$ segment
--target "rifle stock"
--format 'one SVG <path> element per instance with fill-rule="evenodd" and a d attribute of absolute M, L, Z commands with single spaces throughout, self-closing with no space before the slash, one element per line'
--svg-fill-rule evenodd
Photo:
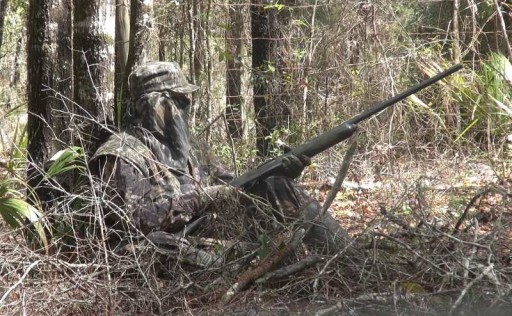
<path fill-rule="evenodd" d="M 377 114 L 383 110 L 434 83 L 444 78 L 461 69 L 462 65 L 458 64 L 434 76 L 423 81 L 419 84 L 377 105 L 362 113 L 357 115 L 334 128 L 318 136 L 295 148 L 283 155 L 260 166 L 256 169 L 250 170 L 230 182 L 231 186 L 242 188 L 246 187 L 258 179 L 262 179 L 278 173 L 282 165 L 282 159 L 288 155 L 294 155 L 299 157 L 305 155 L 310 158 L 352 136 L 358 128 L 357 124 Z"/>

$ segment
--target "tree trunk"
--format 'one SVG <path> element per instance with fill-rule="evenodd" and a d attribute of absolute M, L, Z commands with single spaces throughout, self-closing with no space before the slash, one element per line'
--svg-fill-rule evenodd
<path fill-rule="evenodd" d="M 130 33 L 129 54 L 128 54 L 125 78 L 126 84 L 129 75 L 136 67 L 148 61 L 157 59 L 159 45 L 151 38 L 152 22 L 152 14 L 153 8 L 150 6 L 145 4 L 146 1 L 142 0 L 132 0 L 130 8 Z"/>
<path fill-rule="evenodd" d="M 189 76 L 192 83 L 196 84 L 196 78 L 198 78 L 200 74 L 200 60 L 199 53 L 197 49 L 198 44 L 201 31 L 200 24 L 201 20 L 197 18 L 198 12 L 198 0 L 187 1 L 187 6 L 189 26 L 189 40 L 190 46 L 189 53 L 190 67 Z M 198 70 L 196 73 L 196 65 Z"/>
<path fill-rule="evenodd" d="M 265 78 L 265 74 L 270 53 L 269 28 L 268 17 L 260 0 L 252 1 L 251 8 L 251 25 L 252 47 L 253 94 L 253 99 L 255 115 L 256 131 L 256 148 L 261 156 L 266 156 L 268 151 L 269 143 L 266 138 L 275 127 L 275 123 L 271 120 L 266 97 L 268 93 L 267 84 Z"/>
<path fill-rule="evenodd" d="M 3 39 L 5 20 L 5 16 L 7 12 L 8 2 L 8 0 L 0 0 L 0 48 L 2 47 L 3 43 Z"/>
<path fill-rule="evenodd" d="M 110 74 L 111 65 L 114 65 L 113 56 L 114 47 L 109 47 L 106 40 L 108 36 L 105 29 L 106 19 L 114 17 L 111 6 L 104 1 L 98 0 L 73 0 L 74 12 L 74 21 L 75 31 L 73 40 L 74 52 L 74 77 L 75 81 L 74 100 L 78 107 L 77 113 L 81 115 L 82 121 L 79 127 L 81 137 L 79 145 L 82 145 L 89 154 L 93 153 L 106 134 L 104 124 L 113 124 L 113 98 L 111 97 L 113 89 L 113 79 Z"/>
<path fill-rule="evenodd" d="M 275 7 L 265 8 L 265 1 L 259 0 L 252 0 L 251 5 L 252 60 L 253 73 L 254 105 L 256 120 L 256 143 L 259 154 L 266 157 L 270 150 L 269 136 L 273 133 L 280 123 L 289 121 L 290 111 L 288 105 L 290 101 L 284 87 L 284 75 L 287 70 L 286 63 L 290 43 L 286 40 L 283 35 L 289 25 L 291 16 L 289 7 L 294 1 L 285 2 L 285 9 Z"/>
<path fill-rule="evenodd" d="M 20 36 L 17 41 L 16 46 L 13 64 L 14 66 L 13 73 L 10 80 L 10 85 L 9 83 L 10 88 L 13 88 L 19 83 L 20 79 L 20 61 L 22 53 L 22 45 L 24 36 Z"/>
<path fill-rule="evenodd" d="M 242 106 L 243 102 L 241 90 L 242 82 L 242 62 L 241 64 L 243 40 L 242 42 L 243 30 L 243 21 L 242 10 L 240 6 L 236 5 L 229 8 L 229 24 L 226 33 L 226 101 L 227 105 L 226 110 L 226 118 L 228 126 L 228 131 L 233 139 L 241 139 L 243 136 L 243 111 Z"/>
<path fill-rule="evenodd" d="M 69 145 L 70 143 L 69 124 L 72 90 L 71 22 L 71 0 L 31 0 L 28 8 L 27 79 L 28 101 L 28 113 L 27 132 L 28 142 L 27 149 L 29 157 L 29 173 L 38 166 L 42 166 L 52 153 Z M 58 28 L 50 27 L 59 24 Z"/>
<path fill-rule="evenodd" d="M 37 169 L 37 166 L 42 166 L 44 162 L 48 157 L 51 151 L 51 128 L 47 123 L 51 123 L 50 108 L 50 104 L 53 93 L 47 89 L 43 89 L 43 85 L 47 85 L 52 81 L 51 60 L 52 56 L 48 45 L 44 45 L 45 41 L 49 39 L 50 5 L 48 0 L 30 0 L 28 10 L 28 22 L 27 69 L 28 111 L 29 115 L 27 125 L 27 131 L 28 143 L 27 147 L 29 164 L 28 173 L 30 176 L 32 170 Z"/>
<path fill-rule="evenodd" d="M 116 119 L 119 120 L 121 119 L 120 115 L 122 112 L 121 94 L 123 82 L 124 81 L 128 57 L 129 51 L 130 21 L 128 0 L 116 0 L 116 9 L 115 44 L 115 84 L 114 91 L 115 95 Z"/>
<path fill-rule="evenodd" d="M 65 148 L 73 142 L 73 136 L 70 128 L 71 118 L 70 112 L 74 112 L 74 106 L 71 101 L 73 97 L 73 65 L 72 61 L 73 57 L 72 48 L 72 0 L 53 0 L 53 4 L 50 19 L 54 23 L 58 23 L 59 28 L 52 28 L 50 43 L 55 43 L 55 49 L 51 67 L 54 78 L 53 84 L 49 87 L 54 89 L 55 97 L 50 103 L 51 108 L 52 124 L 52 128 L 56 135 L 56 143 L 53 149 L 58 150 Z"/>

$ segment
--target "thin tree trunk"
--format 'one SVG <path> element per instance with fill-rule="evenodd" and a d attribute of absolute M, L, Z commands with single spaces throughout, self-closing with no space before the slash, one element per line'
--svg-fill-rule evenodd
<path fill-rule="evenodd" d="M 115 41 L 116 42 L 115 49 L 115 86 L 114 90 L 115 96 L 115 104 L 118 124 L 121 118 L 120 116 L 122 112 L 121 95 L 122 87 L 125 76 L 129 50 L 130 22 L 128 0 L 116 0 L 116 18 Z"/>
<path fill-rule="evenodd" d="M 252 47 L 253 94 L 253 99 L 255 115 L 256 133 L 256 145 L 259 155 L 266 156 L 269 148 L 269 143 L 267 137 L 276 125 L 269 118 L 269 109 L 266 98 L 268 93 L 265 75 L 270 52 L 269 30 L 268 17 L 264 9 L 261 1 L 253 0 L 251 3 L 251 25 Z"/>
<path fill-rule="evenodd" d="M 190 80 L 194 83 L 196 83 L 195 61 L 198 60 L 198 53 L 196 49 L 196 45 L 198 44 L 198 35 L 200 31 L 198 27 L 198 21 L 196 21 L 196 16 L 198 11 L 198 7 L 197 0 L 193 0 L 191 1 L 187 1 L 186 11 L 187 15 L 187 21 L 189 36 L 189 43 L 188 58 L 190 62 L 189 73 Z M 196 122 L 197 112 L 197 107 L 193 106 L 193 110 L 192 115 L 190 121 L 190 126 L 195 126 Z M 205 137 L 208 138 L 208 132 Z"/>
<path fill-rule="evenodd" d="M 127 63 L 129 50 L 130 28 L 130 18 L 129 13 L 128 0 L 116 0 L 116 62 L 122 75 L 125 72 Z"/>
<path fill-rule="evenodd" d="M 242 107 L 243 101 L 241 92 L 242 80 L 242 65 L 241 61 L 242 49 L 243 19 L 241 7 L 237 5 L 228 8 L 229 12 L 229 25 L 226 31 L 226 49 L 227 53 L 226 62 L 226 101 L 227 105 L 226 110 L 226 118 L 228 126 L 228 131 L 233 139 L 241 139 L 243 135 Z"/>
<path fill-rule="evenodd" d="M 460 15 L 460 0 L 453 0 L 452 5 L 452 36 L 453 40 L 452 45 L 452 58 L 455 63 L 460 63 L 462 58 L 461 53 L 461 47 L 459 23 Z M 456 132 L 458 135 L 461 131 L 461 126 L 462 122 L 460 106 L 458 102 L 452 103 L 452 110 L 447 113 L 449 115 L 453 115 L 455 116 L 454 120 Z M 453 111 L 455 113 L 449 113 Z"/>
<path fill-rule="evenodd" d="M 291 8 L 295 1 L 284 1 L 285 9 L 271 8 L 266 8 L 265 2 L 261 0 L 252 0 L 251 8 L 252 52 L 253 72 L 254 106 L 256 118 L 256 143 L 259 154 L 266 157 L 270 150 L 270 135 L 275 131 L 279 124 L 288 124 L 290 114 L 289 105 L 291 100 L 285 90 L 284 83 L 284 75 L 287 70 L 287 58 L 291 51 L 289 41 L 285 39 L 283 35 L 291 21 Z"/>
<path fill-rule="evenodd" d="M 5 16 L 7 12 L 8 4 L 8 0 L 0 0 L 0 48 L 2 47 L 3 43 L 4 28 L 5 22 Z"/>
<path fill-rule="evenodd" d="M 190 79 L 195 85 L 196 81 L 196 74 L 195 68 L 196 64 L 196 60 L 199 60 L 198 56 L 197 48 L 198 40 L 198 36 L 200 32 L 199 21 L 197 20 L 198 8 L 197 0 L 187 1 L 189 7 L 187 11 L 188 13 L 189 29 L 189 40 L 190 46 L 189 53 L 190 67 L 189 73 Z"/>
<path fill-rule="evenodd" d="M 124 81 L 124 89 L 127 89 L 128 78 L 129 74 L 136 68 L 153 57 L 150 56 L 155 55 L 156 60 L 158 53 L 158 43 L 151 40 L 150 33 L 152 26 L 148 21 L 152 21 L 153 10 L 152 6 L 146 6 L 144 0 L 132 0 L 130 8 L 130 42 Z M 123 93 L 123 99 L 128 98 L 127 93 Z"/>
<path fill-rule="evenodd" d="M 22 53 L 22 50 L 23 36 L 20 36 L 17 41 L 16 46 L 13 64 L 14 64 L 13 74 L 10 81 L 10 87 L 12 88 L 16 86 L 19 82 L 20 78 L 20 57 Z"/>
<path fill-rule="evenodd" d="M 459 20 L 460 16 L 459 12 L 460 8 L 460 0 L 453 0 L 452 5 L 452 42 L 452 58 L 455 63 L 459 63 L 461 59 L 460 39 Z"/>
<path fill-rule="evenodd" d="M 212 93 L 212 89 L 213 81 L 212 83 L 213 63 L 213 58 L 211 48 L 210 38 L 209 34 L 210 30 L 210 22 L 211 7 L 212 1 L 208 0 L 206 7 L 204 10 L 206 18 L 206 23 L 202 31 L 204 40 L 204 50 L 205 48 L 204 57 L 204 63 L 206 67 L 206 105 L 207 103 L 206 112 L 206 118 L 211 119 L 212 112 L 213 108 L 212 107 L 213 103 L 211 97 Z M 206 136 L 206 142 L 210 142 L 210 129 L 208 129 Z"/>
<path fill-rule="evenodd" d="M 303 102 L 302 111 L 302 119 L 301 123 L 303 127 L 307 127 L 308 121 L 308 101 L 310 97 L 309 94 L 309 73 L 313 59 L 314 51 L 314 38 L 316 25 L 315 24 L 317 5 L 318 7 L 318 0 L 315 0 L 310 24 L 309 45 L 307 54 L 304 58 L 303 75 L 303 91 L 302 104 Z M 310 136 L 308 133 L 306 128 L 303 128 L 304 131 L 303 136 L 308 139 Z"/>

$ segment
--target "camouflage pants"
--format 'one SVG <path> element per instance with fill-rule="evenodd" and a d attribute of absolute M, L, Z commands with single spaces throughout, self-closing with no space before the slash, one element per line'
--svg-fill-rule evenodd
<path fill-rule="evenodd" d="M 259 182 L 249 189 L 248 192 L 269 203 L 272 208 L 273 218 L 280 223 L 304 226 L 308 231 L 305 240 L 306 244 L 325 253 L 335 253 L 347 247 L 352 242 L 347 233 L 333 217 L 327 213 L 322 216 L 320 215 L 321 207 L 319 202 L 309 197 L 307 193 L 292 182 L 289 178 L 274 176 Z M 246 210 L 250 216 L 257 218 L 262 218 L 257 214 L 256 205 L 251 202 L 246 204 Z"/>

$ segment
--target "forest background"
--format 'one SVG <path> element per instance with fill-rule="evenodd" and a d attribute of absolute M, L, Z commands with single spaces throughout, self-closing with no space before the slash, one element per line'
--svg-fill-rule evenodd
<path fill-rule="evenodd" d="M 25 175 L 41 169 L 45 162 L 60 150 L 67 150 L 64 172 L 75 171 L 76 161 L 89 156 L 108 133 L 122 126 L 128 73 L 138 65 L 151 60 L 178 61 L 189 80 L 202 88 L 194 95 L 191 117 L 192 134 L 210 144 L 215 155 L 237 175 L 282 152 L 282 142 L 294 147 L 385 99 L 454 64 L 464 63 L 464 69 L 364 123 L 357 136 L 358 146 L 345 187 L 337 193 L 332 210 L 358 241 L 376 248 L 377 240 L 386 240 L 397 246 L 404 261 L 421 259 L 426 264 L 415 273 L 401 272 L 391 280 L 381 276 L 366 279 L 366 286 L 343 285 L 343 280 L 334 282 L 320 263 L 314 283 L 306 276 L 293 285 L 280 284 L 275 293 L 295 293 L 289 297 L 325 297 L 325 303 L 370 292 L 427 294 L 454 291 L 446 304 L 453 313 L 473 289 L 492 294 L 491 303 L 510 302 L 510 278 L 509 165 L 512 106 L 512 50 L 510 42 L 512 22 L 512 3 L 500 0 L 331 1 L 327 0 L 247 1 L 34 0 L 30 1 L 0 0 L 0 107 L 1 202 L 4 219 L 2 248 L 4 254 L 1 308 L 9 311 L 34 310 L 42 303 L 70 312 L 119 311 L 151 309 L 159 312 L 194 309 L 187 304 L 188 288 L 183 286 L 172 304 L 161 300 L 169 294 L 156 276 L 145 270 L 134 273 L 136 280 L 145 279 L 143 289 L 152 289 L 126 306 L 112 302 L 125 300 L 117 280 L 112 282 L 111 271 L 125 268 L 101 243 L 90 242 L 105 252 L 92 257 L 82 249 L 69 263 L 54 253 L 54 260 L 35 250 L 33 242 L 26 244 L 26 219 L 30 220 L 43 249 L 51 249 L 51 241 L 40 232 L 54 224 L 31 193 L 40 183 Z M 322 202 L 333 181 L 348 144 L 342 144 L 317 157 L 299 180 Z M 66 308 L 63 297 L 43 295 L 27 284 L 47 284 L 82 274 L 94 262 L 96 271 L 83 285 L 72 284 L 65 288 L 91 294 L 92 287 L 100 293 Z M 444 248 L 423 248 L 426 238 Z M 408 230 L 409 235 L 396 238 L 397 230 Z M 43 270 L 53 265 L 54 276 L 48 276 Z M 451 233 L 435 231 L 436 224 L 448 229 Z M 431 276 L 432 267 L 443 273 Z M 263 296 L 262 285 L 254 291 Z M 427 313 L 432 305 L 426 304 L 423 310 Z M 38 298 L 30 304 L 26 297 Z"/>

